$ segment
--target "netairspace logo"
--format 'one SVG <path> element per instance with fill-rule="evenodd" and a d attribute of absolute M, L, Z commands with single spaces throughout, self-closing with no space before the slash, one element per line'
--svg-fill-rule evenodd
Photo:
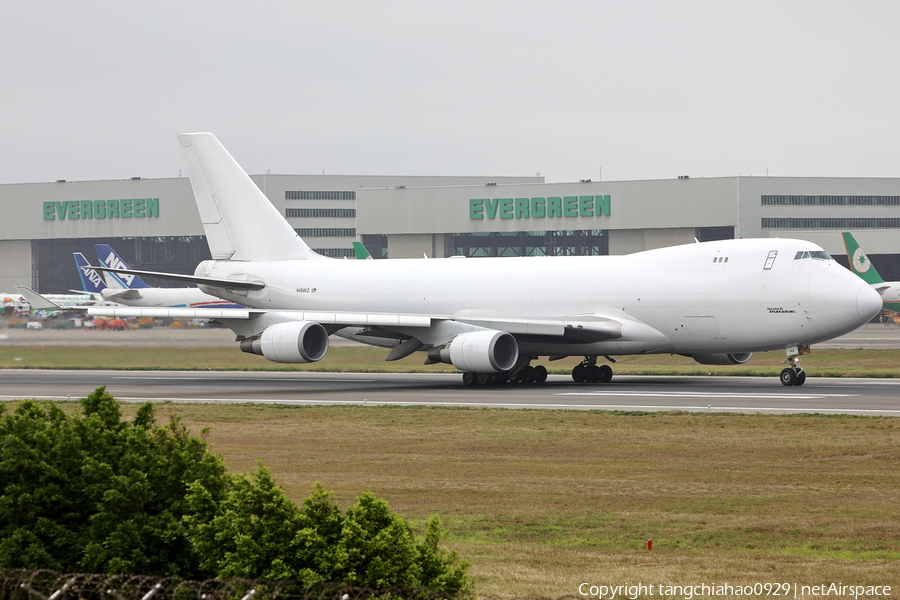
<path fill-rule="evenodd" d="M 716 584 L 686 585 L 647 584 L 597 585 L 582 583 L 578 588 L 578 595 L 605 600 L 636 600 L 641 597 L 679 597 L 685 600 L 691 600 L 696 597 L 742 597 L 791 598 L 795 599 L 811 597 L 857 598 L 891 597 L 892 586 L 865 585 L 845 585 L 841 583 L 825 583 L 817 585 L 805 585 L 783 582 L 767 582 L 748 585 Z"/>

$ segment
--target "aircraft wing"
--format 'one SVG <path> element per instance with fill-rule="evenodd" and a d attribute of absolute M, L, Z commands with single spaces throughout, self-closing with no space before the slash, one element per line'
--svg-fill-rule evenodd
<path fill-rule="evenodd" d="M 453 320 L 488 329 L 493 329 L 506 332 L 515 335 L 534 335 L 543 336 L 579 338 L 596 341 L 607 339 L 621 338 L 623 323 L 616 319 L 594 315 L 584 315 L 569 318 L 536 320 L 530 319 L 478 318 L 459 317 Z"/>
<path fill-rule="evenodd" d="M 623 322 L 619 319 L 600 315 L 582 315 L 566 318 L 548 319 L 503 318 L 462 316 L 456 317 L 394 314 L 390 313 L 347 313 L 316 311 L 216 308 L 89 306 L 78 308 L 91 316 L 120 317 L 195 318 L 228 320 L 231 327 L 249 337 L 258 334 L 260 330 L 274 323 L 294 321 L 309 321 L 333 328 L 350 326 L 376 328 L 391 331 L 407 331 L 431 327 L 436 320 L 448 324 L 451 336 L 459 332 L 456 326 L 466 326 L 467 330 L 476 329 L 489 329 L 507 332 L 515 336 L 544 336 L 595 341 L 622 337 Z M 17 287 L 19 291 L 36 310 L 67 310 L 27 287 Z"/>

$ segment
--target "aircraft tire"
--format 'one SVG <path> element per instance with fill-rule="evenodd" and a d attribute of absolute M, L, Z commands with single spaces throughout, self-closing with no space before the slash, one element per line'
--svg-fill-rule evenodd
<path fill-rule="evenodd" d="M 467 371 L 463 373 L 463 381 L 464 385 L 468 386 L 472 386 L 476 385 L 477 381 L 477 374 L 473 372 Z"/>
<path fill-rule="evenodd" d="M 585 376 L 585 367 L 581 365 L 578 365 L 573 368 L 572 372 L 572 376 L 573 380 L 577 383 L 583 383 L 586 381 Z"/>
<path fill-rule="evenodd" d="M 789 368 L 786 368 L 781 371 L 780 378 L 781 383 L 785 386 L 792 386 L 797 384 L 798 377 L 794 370 Z"/>
<path fill-rule="evenodd" d="M 804 384 L 806 380 L 806 375 L 805 371 L 802 370 L 797 373 L 797 377 L 796 381 L 794 385 L 800 386 Z"/>
<path fill-rule="evenodd" d="M 523 368 L 520 373 L 520 380 L 522 383 L 529 384 L 534 382 L 534 368 L 529 365 Z"/>
<path fill-rule="evenodd" d="M 539 365 L 534 368 L 534 377 L 533 381 L 536 383 L 543 383 L 547 380 L 548 374 L 546 367 Z"/>
<path fill-rule="evenodd" d="M 488 385 L 492 383 L 491 373 L 477 373 L 476 378 L 478 385 Z"/>
<path fill-rule="evenodd" d="M 603 365 L 599 367 L 599 383 L 606 383 L 610 382 L 613 376 L 613 372 L 612 368 L 608 365 Z"/>

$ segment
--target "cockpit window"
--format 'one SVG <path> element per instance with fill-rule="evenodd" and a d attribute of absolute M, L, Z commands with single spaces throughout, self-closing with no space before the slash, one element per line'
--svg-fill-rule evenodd
<path fill-rule="evenodd" d="M 832 258 L 827 252 L 821 251 L 798 251 L 795 255 L 794 260 L 807 259 L 832 260 Z"/>

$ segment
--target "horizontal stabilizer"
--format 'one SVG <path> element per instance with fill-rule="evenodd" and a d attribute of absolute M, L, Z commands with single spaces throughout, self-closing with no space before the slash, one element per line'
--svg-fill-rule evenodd
<path fill-rule="evenodd" d="M 31 306 L 35 310 L 43 310 L 47 311 L 66 310 L 66 309 L 46 298 L 30 288 L 25 286 L 16 286 L 16 288 L 19 292 Z"/>
<path fill-rule="evenodd" d="M 136 270 L 131 269 L 127 270 L 105 267 L 93 267 L 99 271 L 105 271 L 117 273 L 130 273 L 145 277 L 169 280 L 234 290 L 260 290 L 266 287 L 265 283 L 261 281 L 247 281 L 220 279 L 178 274 L 164 273 Z"/>

